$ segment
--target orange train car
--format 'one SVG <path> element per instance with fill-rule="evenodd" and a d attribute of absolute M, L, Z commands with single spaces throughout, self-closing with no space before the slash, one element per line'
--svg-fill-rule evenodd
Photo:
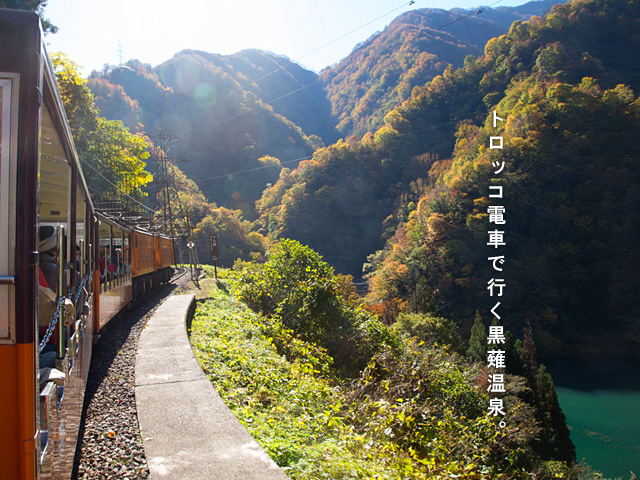
<path fill-rule="evenodd" d="M 97 334 L 120 310 L 133 300 L 133 286 L 130 256 L 131 231 L 102 215 L 96 214 L 98 221 L 97 235 L 98 237 L 94 243 L 98 246 L 97 257 L 97 269 L 98 273 L 96 283 L 97 291 L 96 293 L 99 299 L 96 315 L 95 329 Z"/>
<path fill-rule="evenodd" d="M 172 273 L 172 266 L 174 262 L 173 249 L 173 243 L 171 239 L 167 237 L 134 230 L 132 235 L 131 259 L 133 282 L 133 292 L 134 296 L 142 295 L 161 284 L 167 283 L 171 277 Z"/>
<path fill-rule="evenodd" d="M 93 205 L 80 167 L 52 66 L 45 50 L 39 17 L 34 13 L 11 10 L 0 10 L 0 135 L 0 364 L 3 370 L 0 404 L 0 463 L 4 479 L 46 479 L 69 478 L 73 462 L 92 347 L 96 298 L 93 294 L 94 269 L 93 240 L 97 233 Z"/>
<path fill-rule="evenodd" d="M 0 142 L 0 363 L 3 369 L 0 409 L 0 460 L 2 478 L 8 480 L 67 479 L 71 476 L 93 343 L 101 329 L 136 296 L 170 279 L 173 260 L 172 241 L 166 237 L 125 227 L 95 211 L 78 159 L 51 63 L 45 49 L 39 17 L 35 13 L 0 9 Z"/>

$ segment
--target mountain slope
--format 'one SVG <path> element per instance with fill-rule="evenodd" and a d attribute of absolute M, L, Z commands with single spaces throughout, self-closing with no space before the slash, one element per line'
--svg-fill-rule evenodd
<path fill-rule="evenodd" d="M 557 7 L 546 17 L 512 25 L 509 33 L 487 43 L 484 56 L 457 70 L 450 68 L 425 87 L 414 89 L 412 98 L 386 116 L 386 125 L 375 133 L 318 151 L 313 159 L 280 179 L 259 203 L 264 228 L 273 236 L 288 236 L 310 243 L 341 271 L 356 275 L 369 247 L 386 234 L 391 242 L 370 260 L 372 300 L 409 308 L 413 297 L 428 287 L 441 311 L 469 327 L 476 308 L 489 317 L 487 246 L 487 186 L 493 177 L 491 162 L 496 160 L 496 150 L 488 150 L 489 116 L 495 107 L 507 121 L 504 134 L 511 142 L 503 152 L 510 168 L 507 183 L 513 196 L 504 203 L 512 230 L 508 254 L 513 259 L 509 306 L 503 311 L 516 332 L 528 319 L 542 339 L 546 354 L 558 353 L 561 345 L 577 346 L 579 350 L 636 351 L 640 340 L 637 268 L 640 250 L 629 241 L 637 236 L 638 145 L 638 103 L 633 92 L 640 88 L 638 56 L 632 53 L 640 50 L 640 4 L 618 0 L 579 0 Z M 621 80 L 629 85 L 615 87 Z"/>
<path fill-rule="evenodd" d="M 182 138 L 180 153 L 191 161 L 182 167 L 189 177 L 197 179 L 203 192 L 210 201 L 249 212 L 266 184 L 277 179 L 279 165 L 265 169 L 261 157 L 271 155 L 287 161 L 303 158 L 311 154 L 315 144 L 321 144 L 320 134 L 330 141 L 335 137 L 328 114 L 328 104 L 318 89 L 317 76 L 281 57 L 256 51 L 245 51 L 228 57 L 195 51 L 184 51 L 155 68 L 133 61 L 124 66 L 93 74 L 90 83 L 99 105 L 125 121 L 133 119 L 132 127 L 140 129 L 140 124 L 152 136 L 160 125 Z M 315 137 L 310 138 L 295 124 L 278 111 L 298 119 Z M 291 90 L 301 89 L 297 96 L 291 95 L 268 104 Z M 250 171 L 238 177 L 233 173 Z"/>
<path fill-rule="evenodd" d="M 354 48 L 351 54 L 335 65 L 323 70 L 321 76 L 331 102 L 332 110 L 338 121 L 338 128 L 344 136 L 359 135 L 374 131 L 382 125 L 385 115 L 410 97 L 413 87 L 423 85 L 445 70 L 448 66 L 461 67 L 467 55 L 480 56 L 488 40 L 504 33 L 514 21 L 527 19 L 536 14 L 544 14 L 556 2 L 548 1 L 534 2 L 518 7 L 506 7 L 498 9 L 466 10 L 419 9 L 407 12 L 394 19 L 385 29 Z"/>
<path fill-rule="evenodd" d="M 110 67 L 92 74 L 89 85 L 95 96 L 96 103 L 107 118 L 123 120 L 133 131 L 153 135 L 161 125 L 183 139 L 177 149 L 192 163 L 182 165 L 185 173 L 196 180 L 209 200 L 223 206 L 242 209 L 250 219 L 254 213 L 253 205 L 267 185 L 277 180 L 281 165 L 294 168 L 300 159 L 307 157 L 320 145 L 333 143 L 338 137 L 332 110 L 341 114 L 342 134 L 363 133 L 381 125 L 386 114 L 409 97 L 413 88 L 421 86 L 451 64 L 460 65 L 468 54 L 478 55 L 485 40 L 503 31 L 504 27 L 491 20 L 493 15 L 505 19 L 527 17 L 509 8 L 501 10 L 488 9 L 480 16 L 436 10 L 417 10 L 400 16 L 384 32 L 359 45 L 350 56 L 334 68 L 325 70 L 321 76 L 306 70 L 284 57 L 256 50 L 245 50 L 232 55 L 221 55 L 186 49 L 155 68 L 134 60 L 121 67 Z M 261 161 L 264 155 L 278 159 Z M 532 2 L 540 9 L 543 2 Z"/>

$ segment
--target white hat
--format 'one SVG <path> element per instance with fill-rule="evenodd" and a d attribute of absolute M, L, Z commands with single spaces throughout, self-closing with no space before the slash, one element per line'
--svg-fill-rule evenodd
<path fill-rule="evenodd" d="M 47 252 L 56 248 L 57 244 L 57 233 L 55 228 L 51 226 L 41 226 L 39 229 L 39 252 Z"/>

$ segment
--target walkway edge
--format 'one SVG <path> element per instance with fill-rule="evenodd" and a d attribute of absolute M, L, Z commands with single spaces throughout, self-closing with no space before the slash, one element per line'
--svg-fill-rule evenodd
<path fill-rule="evenodd" d="M 194 301 L 194 295 L 173 295 L 162 304 L 149 320 L 140 337 L 135 366 L 135 396 L 141 436 L 152 480 L 168 479 L 245 480 L 284 480 L 288 478 L 249 434 L 224 403 L 198 364 L 187 337 L 186 322 Z"/>

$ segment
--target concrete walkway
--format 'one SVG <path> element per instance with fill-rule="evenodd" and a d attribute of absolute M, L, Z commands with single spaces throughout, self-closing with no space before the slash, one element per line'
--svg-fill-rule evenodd
<path fill-rule="evenodd" d="M 288 478 L 249 434 L 227 407 L 199 366 L 190 346 L 186 331 L 186 319 L 195 296 L 173 295 L 164 302 L 148 322 L 140 337 L 136 359 L 135 375 L 136 379 L 135 390 L 137 410 L 143 444 L 152 479 L 225 480 L 284 480 Z"/>

